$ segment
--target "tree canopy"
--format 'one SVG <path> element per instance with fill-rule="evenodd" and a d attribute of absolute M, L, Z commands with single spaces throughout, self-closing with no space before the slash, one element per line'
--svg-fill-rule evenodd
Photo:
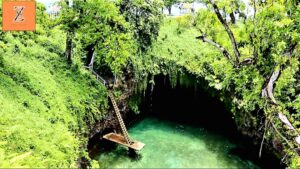
<path fill-rule="evenodd" d="M 221 93 L 219 97 L 230 105 L 234 117 L 239 128 L 255 132 L 260 131 L 262 140 L 267 140 L 268 144 L 279 141 L 281 145 L 272 147 L 285 156 L 285 162 L 294 167 L 299 167 L 299 153 L 298 149 L 300 142 L 296 140 L 299 138 L 299 99 L 300 95 L 299 86 L 299 26 L 299 2 L 293 1 L 251 1 L 247 4 L 243 1 L 208 0 L 203 2 L 208 7 L 199 10 L 196 16 L 188 15 L 176 17 L 177 29 L 170 29 L 166 32 L 162 31 L 158 41 L 149 53 L 149 57 L 153 59 L 140 67 L 147 67 L 151 75 L 166 72 L 176 79 L 171 81 L 177 82 L 178 73 L 183 72 L 180 67 L 197 76 L 205 78 L 213 88 Z M 198 39 L 198 43 L 188 39 L 189 38 Z M 174 40 L 174 35 L 182 38 Z M 280 146 L 284 147 L 284 151 L 281 150 Z M 164 24 L 174 23 L 169 21 Z M 197 44 L 199 49 L 195 50 Z M 263 149 L 264 141 L 261 144 Z M 176 25 L 171 24 L 174 28 Z M 191 51 L 199 51 L 197 53 Z"/>
<path fill-rule="evenodd" d="M 118 78 L 136 83 L 130 87 L 144 91 L 148 85 L 155 86 L 154 76 L 162 74 L 169 76 L 173 86 L 192 83 L 184 79 L 185 74 L 193 75 L 197 84 L 205 80 L 206 89 L 225 103 L 232 114 L 239 129 L 260 142 L 260 150 L 257 155 L 261 156 L 264 146 L 273 150 L 291 168 L 300 168 L 300 72 L 299 68 L 300 60 L 300 2 L 296 0 L 266 0 L 262 1 L 252 0 L 247 1 L 235 0 L 202 0 L 203 7 L 195 14 L 164 18 L 161 8 L 169 7 L 178 0 L 119 0 L 115 1 L 99 0 L 74 0 L 71 6 L 69 1 L 60 1 L 61 11 L 58 18 L 50 19 L 43 4 L 37 3 L 37 30 L 33 32 L 0 32 L 0 113 L 1 117 L 0 122 L 0 167 L 75 167 L 78 155 L 87 157 L 86 149 L 89 129 L 103 118 L 107 109 L 106 89 L 95 81 L 83 67 L 88 67 L 108 79 Z M 50 129 L 45 133 L 40 133 L 41 129 Z M 135 104 L 134 109 L 138 111 Z"/>

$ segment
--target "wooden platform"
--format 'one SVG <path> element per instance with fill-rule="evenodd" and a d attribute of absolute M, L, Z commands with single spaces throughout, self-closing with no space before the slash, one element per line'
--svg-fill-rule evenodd
<path fill-rule="evenodd" d="M 122 135 L 114 133 L 111 133 L 104 135 L 103 138 L 110 141 L 120 144 L 127 147 L 131 148 L 135 150 L 140 151 L 145 145 L 144 143 L 132 140 L 130 141 L 134 142 L 130 145 L 128 144 L 127 143 L 125 139 Z"/>

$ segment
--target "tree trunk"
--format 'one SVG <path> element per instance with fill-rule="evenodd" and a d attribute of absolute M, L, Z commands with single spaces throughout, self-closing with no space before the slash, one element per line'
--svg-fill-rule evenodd
<path fill-rule="evenodd" d="M 95 61 L 96 52 L 97 51 L 93 50 L 92 58 L 91 59 L 89 65 L 88 65 L 90 69 L 93 69 L 94 59 Z"/>
<path fill-rule="evenodd" d="M 94 55 L 95 47 L 97 45 L 94 44 L 92 44 L 87 46 L 84 48 L 84 52 L 85 50 L 87 52 L 87 56 L 84 62 L 86 66 L 89 66 L 92 60 Z"/>
<path fill-rule="evenodd" d="M 229 14 L 231 15 L 230 16 L 232 24 L 235 24 L 236 22 L 235 15 L 234 17 L 234 12 L 233 12 Z"/>
<path fill-rule="evenodd" d="M 231 41 L 234 53 L 236 57 L 236 61 L 239 65 L 240 61 L 240 53 L 238 49 L 237 43 L 232 32 L 227 23 L 224 19 L 217 5 L 214 0 L 209 0 L 212 5 L 215 12 L 220 22 L 221 22 L 225 29 L 227 33 L 228 34 Z"/>
<path fill-rule="evenodd" d="M 172 6 L 168 6 L 167 8 L 168 8 L 169 15 L 173 14 L 172 13 L 171 9 L 172 11 Z"/>
<path fill-rule="evenodd" d="M 66 45 L 65 56 L 66 58 L 69 63 L 73 62 L 72 61 L 72 59 L 73 51 L 72 53 L 73 48 L 72 37 L 72 33 L 68 32 L 67 33 Z"/>

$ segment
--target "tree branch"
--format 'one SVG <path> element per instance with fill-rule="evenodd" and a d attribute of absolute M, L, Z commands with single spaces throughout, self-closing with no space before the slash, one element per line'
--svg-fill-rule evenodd
<path fill-rule="evenodd" d="M 254 14 L 254 20 L 256 17 L 256 10 L 257 12 L 256 4 L 256 0 L 253 0 Z"/>
<path fill-rule="evenodd" d="M 214 1 L 215 0 L 209 0 L 212 5 L 217 16 L 220 22 L 221 22 L 230 38 L 233 48 L 236 59 L 237 64 L 241 63 L 240 62 L 239 60 L 240 56 L 240 53 L 238 49 L 236 41 L 232 32 L 227 23 L 223 18 L 218 7 Z"/>
<path fill-rule="evenodd" d="M 221 45 L 207 38 L 206 37 L 205 35 L 201 35 L 201 36 L 196 37 L 196 39 L 201 40 L 204 42 L 208 43 L 212 45 L 218 49 L 232 64 L 234 64 L 231 59 L 231 57 L 228 51 Z"/>
<path fill-rule="evenodd" d="M 245 59 L 241 62 L 239 63 L 242 65 L 248 65 L 253 63 L 254 61 L 254 60 L 250 58 L 247 58 Z"/>
<path fill-rule="evenodd" d="M 265 124 L 263 136 L 260 146 L 259 154 L 259 158 L 261 158 L 263 145 L 265 139 L 265 135 L 268 127 L 269 126 L 269 122 L 267 118 L 265 121 Z"/>
<path fill-rule="evenodd" d="M 266 86 L 262 91 L 262 97 L 266 97 L 270 99 L 272 103 L 278 106 L 278 105 L 275 98 L 274 97 L 273 92 L 274 84 L 277 80 L 281 71 L 282 70 L 276 70 L 278 71 L 273 71 L 273 72 Z M 295 141 L 299 146 L 300 142 L 300 137 L 299 133 L 284 114 L 281 112 L 278 113 L 278 118 L 282 123 L 286 125 L 288 129 L 293 131 L 296 133 L 297 137 L 296 136 Z M 290 58 L 292 56 L 297 44 L 291 44 L 289 48 L 288 47 L 283 55 Z M 276 128 L 275 126 L 271 121 L 271 123 L 278 134 L 289 144 L 286 138 L 282 136 Z"/>
<path fill-rule="evenodd" d="M 274 124 L 270 121 L 270 122 L 272 126 L 276 132 L 287 144 L 291 149 L 297 153 L 294 148 L 292 143 L 289 142 L 288 139 L 283 136 L 278 130 Z"/>
<path fill-rule="evenodd" d="M 295 128 L 293 127 L 291 123 L 285 115 L 281 113 L 279 113 L 278 116 L 281 121 L 288 126 L 288 129 L 292 130 L 296 132 L 297 132 Z"/>
<path fill-rule="evenodd" d="M 300 145 L 300 136 L 297 136 L 295 139 L 296 143 Z"/>
<path fill-rule="evenodd" d="M 278 112 L 278 117 L 280 120 L 282 122 L 287 126 L 289 130 L 291 130 L 295 132 L 297 136 L 295 139 L 295 142 L 300 145 L 300 137 L 299 133 L 295 128 L 284 114 L 280 112 L 279 114 Z"/>
<path fill-rule="evenodd" d="M 277 80 L 281 71 L 282 70 L 276 70 L 278 71 L 273 71 L 271 76 L 266 87 L 262 90 L 262 97 L 266 97 L 270 99 L 273 104 L 277 105 L 276 99 L 274 97 L 273 92 L 274 84 Z M 292 54 L 293 55 L 295 48 L 296 50 L 297 44 L 298 43 L 292 43 L 285 51 L 283 54 L 285 56 L 291 58 Z"/>
<path fill-rule="evenodd" d="M 273 88 L 275 82 L 278 78 L 280 73 L 280 70 L 276 70 L 278 71 L 273 71 L 272 75 L 268 82 L 267 86 L 262 90 L 262 97 L 266 97 L 270 99 L 273 104 L 277 105 L 276 99 L 275 99 L 273 94 L 273 90 L 274 86 Z"/>

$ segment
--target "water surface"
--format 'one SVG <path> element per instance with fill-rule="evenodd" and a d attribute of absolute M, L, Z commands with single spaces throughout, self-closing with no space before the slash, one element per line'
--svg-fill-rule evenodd
<path fill-rule="evenodd" d="M 101 167 L 106 168 L 260 168 L 248 160 L 242 159 L 230 153 L 234 149 L 238 146 L 230 141 L 230 139 L 220 135 L 207 131 L 204 128 L 181 125 L 175 123 L 154 118 L 146 118 L 138 123 L 129 130 L 130 136 L 135 139 L 144 142 L 146 145 L 140 153 L 141 157 L 139 160 L 133 160 L 128 158 L 127 151 L 124 147 L 119 146 L 113 151 L 101 154 L 97 158 Z"/>

